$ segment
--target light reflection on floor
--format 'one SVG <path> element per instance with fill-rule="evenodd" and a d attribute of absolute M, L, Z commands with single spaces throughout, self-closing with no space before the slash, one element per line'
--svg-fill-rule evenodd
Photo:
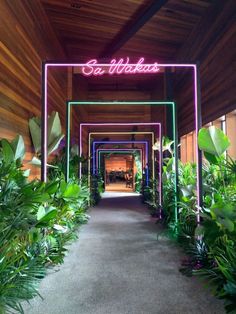
<path fill-rule="evenodd" d="M 108 191 L 117 192 L 129 192 L 127 193 L 133 192 L 133 188 L 129 187 L 126 187 L 126 183 L 124 182 L 117 182 L 115 183 L 111 183 L 108 185 L 106 185 L 106 189 L 105 189 L 108 193 Z"/>
<path fill-rule="evenodd" d="M 107 191 L 107 190 L 102 194 L 102 198 L 113 198 L 128 197 L 132 197 L 136 196 L 139 197 L 140 195 L 140 193 L 138 193 L 134 192 L 131 188 L 124 188 L 124 186 L 123 185 L 123 190 L 118 190 L 118 189 Z"/>

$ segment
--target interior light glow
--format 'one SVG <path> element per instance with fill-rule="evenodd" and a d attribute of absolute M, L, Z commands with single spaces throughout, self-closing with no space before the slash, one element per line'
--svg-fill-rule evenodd
<path fill-rule="evenodd" d="M 111 154 L 115 153 L 116 154 L 125 154 L 129 153 L 130 154 L 134 152 L 139 152 L 140 158 L 142 162 L 142 171 L 144 166 L 143 163 L 143 153 L 142 149 L 132 148 L 126 149 L 114 148 L 116 149 L 97 149 L 96 154 L 96 161 L 97 165 L 96 166 L 98 170 L 100 169 L 101 165 L 100 166 L 101 158 L 101 154 L 111 153 Z"/>
<path fill-rule="evenodd" d="M 146 165 L 148 165 L 148 141 L 94 141 L 92 144 L 93 150 L 92 148 L 93 154 L 93 156 L 95 156 L 96 150 L 96 145 L 99 144 L 135 144 L 144 144 L 145 146 L 145 159 Z M 148 167 L 146 167 L 146 186 L 148 186 L 149 180 L 149 172 Z M 93 158 L 93 173 L 95 176 L 96 172 L 95 163 L 95 158 Z"/>
<path fill-rule="evenodd" d="M 154 133 L 152 132 L 138 132 L 140 131 L 132 132 L 125 132 L 122 131 L 118 132 L 93 132 L 89 133 L 89 141 L 91 141 L 91 136 L 94 135 L 151 135 L 152 145 L 154 145 Z M 155 163 L 154 156 L 154 152 L 152 149 L 152 177 L 154 181 L 155 179 Z"/>

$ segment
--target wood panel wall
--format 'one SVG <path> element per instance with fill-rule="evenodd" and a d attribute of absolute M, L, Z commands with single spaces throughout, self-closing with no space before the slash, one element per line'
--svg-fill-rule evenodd
<path fill-rule="evenodd" d="M 23 134 L 27 149 L 26 162 L 32 159 L 33 149 L 28 128 L 28 119 L 35 115 L 40 116 L 41 98 L 41 60 L 60 59 L 65 59 L 65 54 L 57 39 L 42 5 L 40 0 L 0 0 L 0 137 L 5 137 L 11 139 L 17 134 Z M 236 41 L 235 0 L 216 0 L 196 26 L 187 40 L 174 58 L 175 62 L 200 62 L 203 124 L 214 120 L 219 116 L 236 108 L 235 90 L 236 86 Z M 72 69 L 64 69 L 49 69 L 49 111 L 55 110 L 59 112 L 64 129 L 65 127 L 65 101 L 72 98 L 76 99 L 103 100 L 146 100 L 162 98 L 163 92 L 162 86 L 157 87 L 153 92 L 143 90 L 89 90 L 86 81 L 77 75 L 73 75 Z M 104 107 L 91 105 L 86 108 L 81 107 L 74 110 L 72 125 L 72 135 L 77 141 L 80 122 L 136 122 L 160 121 L 165 125 L 165 109 L 147 106 Z M 178 75 L 178 70 L 174 93 L 174 97 L 178 105 L 179 127 L 179 136 L 188 133 L 194 129 L 192 74 L 188 73 Z M 87 139 L 87 130 L 82 138 Z M 40 171 L 34 171 L 33 175 L 37 175 Z"/>
<path fill-rule="evenodd" d="M 216 0 L 214 3 L 196 26 L 188 40 L 187 39 L 179 53 L 178 58 L 179 62 L 194 62 L 199 61 L 200 65 L 201 91 L 203 125 L 236 108 L 236 96 L 235 92 L 236 86 L 236 21 L 235 0 L 221 1 Z M 180 75 L 175 92 L 177 96 L 177 100 L 179 107 L 178 116 L 179 114 L 179 134 L 182 135 L 194 130 L 194 122 L 192 78 L 191 73 L 186 73 L 185 77 Z"/>
<path fill-rule="evenodd" d="M 91 104 L 84 107 L 80 107 L 78 115 L 79 114 L 83 122 L 92 123 L 98 123 L 105 122 L 103 123 L 120 122 L 150 122 L 151 118 L 151 110 L 150 106 L 146 106 L 140 105 L 136 106 L 124 105 L 93 105 Z M 145 101 L 150 100 L 150 92 L 146 91 L 138 91 L 128 90 L 124 91 L 120 90 L 88 90 L 84 97 L 86 97 L 88 101 L 96 101 L 100 100 L 105 101 L 111 101 L 115 100 L 126 101 L 124 100 L 130 101 L 134 100 L 139 101 Z M 83 152 L 87 153 L 88 149 L 87 145 L 88 137 L 88 128 L 85 126 L 83 134 Z M 83 99 L 82 96 L 78 99 Z M 103 131 L 100 128 L 99 131 Z M 103 130 L 106 131 L 106 128 Z"/>
<path fill-rule="evenodd" d="M 165 105 L 160 106 L 154 105 L 151 108 L 151 117 L 150 122 L 156 122 L 161 123 L 162 129 L 162 134 L 165 135 L 167 134 L 166 116 L 167 108 Z M 160 79 L 158 81 L 157 87 L 152 91 L 151 96 L 152 101 L 162 101 L 166 100 L 164 96 L 165 93 L 164 88 L 164 75 L 162 75 Z"/>
<path fill-rule="evenodd" d="M 113 157 L 107 158 L 105 159 L 105 163 L 106 171 L 110 172 L 111 171 L 123 171 L 125 172 L 129 170 L 130 169 L 129 164 L 128 162 L 127 164 L 127 157 L 115 156 L 111 156 Z"/>
<path fill-rule="evenodd" d="M 66 57 L 63 50 L 59 44 L 49 23 L 39 0 L 30 1 L 24 0 L 0 0 L 0 7 L 0 82 L 0 138 L 4 137 L 10 139 L 14 138 L 17 134 L 21 134 L 25 141 L 27 153 L 26 152 L 25 163 L 31 160 L 33 153 L 33 149 L 28 127 L 28 120 L 33 116 L 40 116 L 41 104 L 41 66 L 42 60 L 61 59 Z M 65 126 L 65 101 L 68 97 L 68 94 L 71 90 L 68 84 L 68 74 L 67 69 L 49 69 L 49 112 L 53 110 L 58 111 L 62 121 L 63 129 Z M 34 168 L 31 172 L 33 177 L 39 175 L 39 170 Z"/>
<path fill-rule="evenodd" d="M 230 140 L 231 144 L 227 152 L 232 158 L 236 159 L 236 143 L 235 139 L 236 121 L 236 116 L 235 112 L 227 115 L 226 116 L 226 133 Z"/>
<path fill-rule="evenodd" d="M 72 122 L 71 135 L 73 140 L 76 141 L 79 139 L 79 126 L 80 122 L 82 122 L 86 123 L 88 120 L 88 107 L 84 105 L 81 105 L 77 106 L 73 106 L 72 112 L 73 124 Z M 72 98 L 69 99 L 71 99 L 81 101 L 86 100 L 88 97 L 88 85 L 86 80 L 83 76 L 79 75 L 73 75 L 73 91 Z M 83 148 L 83 155 L 86 155 L 88 151 L 88 143 L 87 145 L 88 137 L 88 129 L 85 125 L 82 130 Z"/>

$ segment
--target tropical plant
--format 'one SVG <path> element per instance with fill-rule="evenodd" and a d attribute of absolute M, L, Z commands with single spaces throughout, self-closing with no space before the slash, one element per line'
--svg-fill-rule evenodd
<path fill-rule="evenodd" d="M 169 139 L 168 137 L 163 136 L 162 139 L 162 150 L 163 154 L 165 152 L 169 152 L 172 157 L 174 153 L 173 147 L 174 141 Z M 161 147 L 160 143 L 161 144 L 160 140 L 157 140 L 153 146 L 152 149 L 155 150 L 160 151 Z"/>
<path fill-rule="evenodd" d="M 60 120 L 58 112 L 53 111 L 48 117 L 47 124 L 47 152 L 49 156 L 52 153 L 58 148 L 60 143 L 64 136 L 64 134 L 62 134 L 62 129 Z M 35 152 L 36 155 L 32 158 L 31 164 L 38 166 L 42 165 L 41 164 L 41 159 L 40 161 L 41 155 L 41 121 L 40 117 L 34 117 L 29 120 L 29 128 Z"/>
<path fill-rule="evenodd" d="M 67 250 L 65 245 L 70 241 L 76 238 L 78 226 L 82 223 L 86 222 L 88 218 L 86 211 L 89 199 L 89 192 L 86 185 L 78 185 L 74 181 L 66 183 L 62 177 L 44 184 L 36 180 L 29 182 L 27 178 L 28 172 L 21 169 L 21 165 L 24 155 L 24 144 L 22 138 L 19 136 L 11 142 L 5 139 L 0 140 L 0 313 L 9 313 L 13 311 L 22 313 L 21 301 L 30 299 L 38 294 L 38 283 L 45 276 L 47 267 L 62 263 Z"/>
<path fill-rule="evenodd" d="M 205 251 L 198 254 L 196 262 L 199 259 L 198 268 L 192 267 L 193 274 L 206 278 L 214 289 L 213 292 L 217 297 L 225 299 L 225 308 L 228 313 L 232 313 L 236 312 L 236 304 L 235 300 L 236 292 L 236 257 L 235 253 L 236 245 L 236 207 L 235 190 L 236 184 L 234 168 L 234 160 L 224 155 L 230 144 L 228 138 L 221 130 L 212 126 L 208 129 L 201 129 L 198 136 L 199 147 L 204 153 L 206 160 L 203 171 L 204 185 L 204 206 L 201 214 L 202 220 L 195 232 L 199 236 L 194 240 L 193 245 L 195 252 L 197 247 L 197 242 L 200 238 L 204 245 Z M 191 259 L 195 256 L 190 250 L 189 255 Z M 204 262 L 200 259 L 204 256 Z"/>
<path fill-rule="evenodd" d="M 136 167 L 137 171 L 135 175 L 135 183 L 134 181 L 135 187 L 135 192 L 141 192 L 142 184 L 142 161 L 140 159 L 140 155 L 135 153 L 133 154 L 134 156 L 134 160 Z"/>
<path fill-rule="evenodd" d="M 229 139 L 221 130 L 212 126 L 208 129 L 204 128 L 199 131 L 198 138 L 199 147 L 203 152 L 205 157 L 202 170 L 203 178 L 203 206 L 200 210 L 201 220 L 199 225 L 196 218 L 196 166 L 193 164 L 182 164 L 179 160 L 179 167 L 178 208 L 179 212 L 177 230 L 177 240 L 184 250 L 187 256 L 182 262 L 181 272 L 189 276 L 194 275 L 203 277 L 205 281 L 208 281 L 214 293 L 217 297 L 225 300 L 225 306 L 227 313 L 236 313 L 236 307 L 236 207 L 236 161 L 226 155 L 226 151 L 230 144 Z M 174 182 L 174 173 L 172 155 L 173 151 L 169 150 L 169 157 L 164 159 L 163 174 L 163 203 L 164 219 L 170 230 L 171 229 L 173 218 Z"/>
<path fill-rule="evenodd" d="M 221 157 L 230 145 L 230 142 L 228 138 L 224 133 L 223 131 L 218 128 L 214 126 L 210 126 L 209 128 L 203 128 L 199 130 L 198 139 L 198 143 L 199 149 L 203 151 L 205 155 L 209 160 L 211 162 L 215 159 L 214 157 Z"/>
<path fill-rule="evenodd" d="M 53 166 L 48 168 L 48 177 L 51 179 L 55 179 L 59 177 L 63 177 L 64 178 L 66 166 L 66 151 L 65 147 L 60 144 L 60 146 L 62 146 L 54 156 L 54 157 L 49 164 Z M 78 144 L 73 144 L 70 149 L 69 160 L 69 178 L 75 182 L 79 183 L 79 168 L 80 164 L 82 164 L 87 161 L 82 157 L 79 157 Z"/>
<path fill-rule="evenodd" d="M 95 175 L 92 175 L 90 178 L 90 203 L 92 206 L 97 205 L 101 198 L 101 195 L 104 191 L 104 182 L 101 175 L 99 174 Z"/>

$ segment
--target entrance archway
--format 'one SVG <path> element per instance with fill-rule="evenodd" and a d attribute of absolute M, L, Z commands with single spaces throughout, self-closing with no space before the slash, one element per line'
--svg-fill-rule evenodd
<path fill-rule="evenodd" d="M 158 65 L 158 68 L 189 68 L 193 70 L 194 101 L 195 119 L 196 153 L 197 182 L 197 205 L 196 209 L 197 213 L 197 222 L 200 223 L 200 213 L 199 211 L 202 204 L 202 157 L 201 152 L 198 148 L 197 140 L 198 132 L 201 127 L 202 122 L 201 121 L 200 94 L 200 82 L 199 67 L 195 64 L 186 64 L 170 63 L 164 64 L 154 63 Z M 42 161 L 41 166 L 41 181 L 47 181 L 47 133 L 48 99 L 48 72 L 49 68 L 58 67 L 78 67 L 82 69 L 88 65 L 88 63 L 72 63 L 54 62 L 46 61 L 42 63 L 42 112 L 41 131 L 42 129 L 41 140 Z M 103 69 L 109 69 L 112 65 L 107 63 L 103 64 L 96 63 L 95 65 L 90 64 L 90 68 L 92 68 L 92 72 L 95 73 L 93 67 L 99 67 Z M 153 64 L 146 64 L 146 63 L 142 65 L 145 67 L 153 67 Z M 175 220 L 178 221 L 177 212 L 177 207 L 175 210 Z M 175 197 L 177 199 L 177 185 L 176 183 Z M 132 67 L 132 66 L 136 68 L 137 64 L 128 64 Z M 176 161 L 175 164 L 176 170 L 178 170 L 177 163 Z M 175 152 L 177 152 L 177 147 L 175 147 Z M 176 136 L 177 130 L 174 130 Z M 119 64 L 124 66 L 126 64 Z M 106 72 L 103 70 L 103 74 Z"/>

